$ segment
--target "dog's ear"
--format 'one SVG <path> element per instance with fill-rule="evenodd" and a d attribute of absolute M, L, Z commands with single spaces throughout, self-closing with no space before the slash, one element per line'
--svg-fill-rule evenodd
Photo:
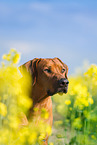
<path fill-rule="evenodd" d="M 19 69 L 23 76 L 23 71 L 25 71 L 29 73 L 30 73 L 31 76 L 33 80 L 33 87 L 35 85 L 37 78 L 37 65 L 40 61 L 40 59 L 36 58 L 34 59 L 29 61 L 19 67 Z"/>
<path fill-rule="evenodd" d="M 62 64 L 66 69 L 66 73 L 65 76 L 67 80 L 68 78 L 67 76 L 68 72 L 68 66 L 59 59 L 60 58 L 55 57 L 54 60 L 56 60 L 62 63 Z"/>

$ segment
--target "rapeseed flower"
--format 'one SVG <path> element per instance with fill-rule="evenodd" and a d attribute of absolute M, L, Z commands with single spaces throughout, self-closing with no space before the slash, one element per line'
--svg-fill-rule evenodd
<path fill-rule="evenodd" d="M 46 127 L 46 132 L 48 135 L 49 137 L 51 135 L 52 131 L 51 127 L 52 126 L 48 125 Z"/>
<path fill-rule="evenodd" d="M 28 142 L 31 144 L 35 144 L 36 141 L 38 137 L 37 134 L 37 132 L 33 131 L 30 136 L 29 135 Z"/>
<path fill-rule="evenodd" d="M 49 114 L 45 108 L 42 108 L 41 111 L 41 117 L 45 119 L 48 119 L 49 115 Z"/>
<path fill-rule="evenodd" d="M 54 145 L 53 142 L 50 142 L 49 145 Z"/>
<path fill-rule="evenodd" d="M 68 105 L 72 104 L 71 103 L 71 101 L 69 100 L 65 100 L 65 104 Z"/>
<path fill-rule="evenodd" d="M 5 117 L 7 114 L 7 107 L 4 103 L 0 102 L 0 114 Z"/>
<path fill-rule="evenodd" d="M 91 138 L 95 140 L 96 140 L 96 137 L 93 135 L 91 135 Z"/>
<path fill-rule="evenodd" d="M 20 56 L 20 55 L 16 53 L 14 57 L 12 59 L 13 63 L 15 63 L 15 64 L 19 62 Z"/>
<path fill-rule="evenodd" d="M 20 54 L 18 53 L 17 52 L 15 49 L 11 49 L 9 53 L 8 54 L 4 54 L 2 57 L 3 60 L 9 61 L 14 64 L 17 64 L 19 62 L 20 58 Z"/>

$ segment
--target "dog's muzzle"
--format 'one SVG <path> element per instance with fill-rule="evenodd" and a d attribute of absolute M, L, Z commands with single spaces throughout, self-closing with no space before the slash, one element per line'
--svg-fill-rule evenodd
<path fill-rule="evenodd" d="M 67 79 L 63 78 L 61 78 L 57 83 L 57 87 L 56 87 L 54 92 L 50 91 L 52 90 L 47 90 L 47 94 L 50 96 L 51 96 L 57 93 L 62 93 L 60 92 L 65 93 L 67 93 L 68 89 L 68 87 L 69 81 Z"/>
<path fill-rule="evenodd" d="M 58 94 L 59 92 L 66 93 L 67 93 L 69 81 L 67 79 L 63 78 L 62 77 L 59 81 L 59 86 L 57 92 L 58 90 Z"/>

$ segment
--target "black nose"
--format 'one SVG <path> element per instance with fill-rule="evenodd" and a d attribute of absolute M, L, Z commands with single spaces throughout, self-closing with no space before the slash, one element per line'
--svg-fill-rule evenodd
<path fill-rule="evenodd" d="M 59 80 L 60 87 L 61 86 L 67 86 L 69 83 L 70 82 L 66 79 L 63 78 Z"/>

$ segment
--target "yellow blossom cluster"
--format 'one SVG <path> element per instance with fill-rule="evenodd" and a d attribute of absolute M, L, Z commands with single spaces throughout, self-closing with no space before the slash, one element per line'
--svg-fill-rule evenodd
<path fill-rule="evenodd" d="M 33 103 L 32 99 L 29 96 L 30 89 L 32 84 L 32 79 L 28 73 L 27 72 L 23 72 L 25 73 L 25 76 L 22 80 L 22 76 L 16 64 L 18 64 L 20 58 L 20 54 L 15 51 L 17 50 L 11 49 L 9 53 L 2 56 L 3 60 L 2 64 L 0 68 L 0 145 L 20 145 L 29 145 L 36 144 L 36 143 L 40 144 L 44 141 L 43 140 L 47 134 L 50 135 L 51 133 L 51 127 L 42 120 L 43 119 L 39 120 L 38 125 L 33 121 L 32 121 L 28 123 L 28 121 L 25 114 L 27 114 L 29 109 L 32 107 Z M 41 117 L 47 119 L 48 117 L 48 113 L 46 110 L 42 109 L 41 112 Z"/>
<path fill-rule="evenodd" d="M 72 104 L 71 103 L 71 101 L 69 100 L 65 100 L 65 104 L 68 105 Z"/>
<path fill-rule="evenodd" d="M 82 78 L 80 77 L 75 78 L 77 79 L 71 78 L 70 82 L 73 84 L 70 85 L 69 92 L 70 95 L 75 98 L 74 105 L 74 107 L 76 107 L 81 110 L 85 107 L 87 107 L 92 104 L 93 104 L 94 101 L 93 100 L 91 92 L 88 91 L 88 88 L 85 82 L 85 78 L 84 80 L 82 76 Z"/>
<path fill-rule="evenodd" d="M 12 62 L 11 63 L 17 64 L 19 62 L 20 58 L 20 54 L 18 53 L 17 52 L 15 49 L 11 49 L 9 53 L 8 54 L 4 54 L 2 57 L 4 61 L 5 60 Z"/>
<path fill-rule="evenodd" d="M 53 98 L 55 113 L 56 115 L 54 119 L 55 119 L 55 128 L 58 129 L 58 125 L 56 125 L 56 121 L 58 122 L 57 118 L 58 119 L 60 120 L 60 116 L 56 117 L 56 116 L 60 114 L 63 118 L 62 117 L 63 124 L 62 122 L 61 127 L 65 130 L 64 134 L 68 134 L 64 136 L 65 143 L 66 145 L 67 143 L 65 139 L 66 137 L 69 142 L 68 144 L 76 144 L 80 145 L 87 144 L 85 145 L 97 144 L 97 65 L 93 65 L 95 64 L 91 65 L 90 66 L 85 73 L 82 73 L 78 75 L 70 76 L 69 77 L 69 86 L 68 93 L 61 96 L 58 94 L 54 95 Z M 69 133 L 71 137 L 68 137 L 68 135 Z"/>
<path fill-rule="evenodd" d="M 92 64 L 89 68 L 84 74 L 85 75 L 89 77 L 91 77 L 95 76 L 97 79 L 97 66 L 94 64 Z"/>

